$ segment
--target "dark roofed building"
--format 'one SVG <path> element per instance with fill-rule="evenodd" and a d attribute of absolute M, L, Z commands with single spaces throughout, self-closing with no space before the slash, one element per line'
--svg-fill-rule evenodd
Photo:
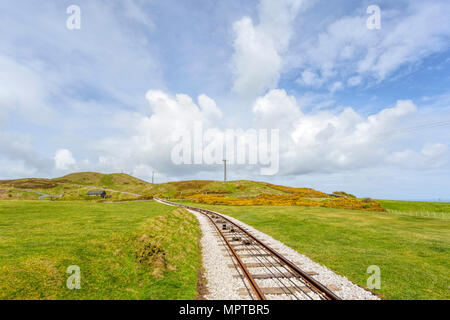
<path fill-rule="evenodd" d="M 87 195 L 90 196 L 96 196 L 104 198 L 106 198 L 106 192 L 103 190 L 91 190 L 87 192 Z"/>

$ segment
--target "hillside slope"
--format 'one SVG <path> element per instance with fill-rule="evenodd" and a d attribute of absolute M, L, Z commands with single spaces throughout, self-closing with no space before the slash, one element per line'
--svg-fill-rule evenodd
<path fill-rule="evenodd" d="M 307 188 L 295 188 L 275 185 L 264 182 L 241 180 L 224 182 L 220 181 L 204 180 L 194 180 L 162 183 L 153 185 L 150 183 L 127 174 L 121 173 L 105 174 L 93 172 L 80 172 L 67 175 L 62 177 L 52 179 L 32 178 L 9 180 L 0 180 L 0 188 L 10 187 L 24 190 L 28 189 L 33 190 L 46 190 L 51 194 L 52 189 L 66 189 L 72 187 L 93 187 L 111 189 L 121 191 L 132 192 L 149 195 L 158 195 L 166 197 L 184 197 L 199 194 L 208 194 L 225 195 L 231 197 L 252 197 L 264 194 L 282 195 L 295 194 L 301 194 L 306 197 L 327 197 L 326 194 Z"/>
<path fill-rule="evenodd" d="M 94 189 L 103 189 L 119 191 L 121 192 L 109 192 L 113 199 L 133 198 L 129 193 L 143 194 L 148 193 L 152 186 L 150 183 L 123 173 L 111 174 L 106 174 L 91 172 L 81 172 L 79 173 L 73 173 L 59 178 L 49 179 L 32 178 L 11 180 L 0 180 L 0 199 L 36 199 L 38 195 L 27 192 L 29 190 L 40 192 L 68 200 L 91 199 L 90 197 L 85 197 L 88 191 Z"/>
<path fill-rule="evenodd" d="M 199 180 L 171 182 L 154 185 L 142 180 L 123 173 L 117 174 L 106 174 L 90 172 L 73 173 L 56 179 L 25 179 L 0 181 L 0 199 L 35 199 L 40 195 L 28 193 L 29 190 L 52 196 L 56 200 L 100 200 L 96 197 L 87 195 L 88 191 L 95 189 L 106 189 L 109 200 L 133 200 L 140 196 L 190 199 L 198 203 L 211 204 L 234 205 L 282 206 L 306 206 L 353 209 L 372 211 L 384 211 L 383 207 L 377 202 L 370 199 L 359 200 L 343 192 L 333 196 L 310 188 L 297 188 L 275 185 L 269 183 L 243 180 L 225 182 L 206 180 Z"/>
<path fill-rule="evenodd" d="M 59 183 L 65 183 L 83 185 L 100 186 L 110 188 L 120 188 L 126 186 L 149 186 L 150 184 L 143 180 L 139 179 L 127 174 L 122 173 L 106 174 L 91 172 L 83 172 L 79 173 L 73 173 L 59 178 L 51 179 L 51 181 Z"/>

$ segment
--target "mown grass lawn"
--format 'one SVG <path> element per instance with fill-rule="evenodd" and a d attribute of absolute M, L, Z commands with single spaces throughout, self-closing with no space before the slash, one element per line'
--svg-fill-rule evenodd
<path fill-rule="evenodd" d="M 369 265 L 378 265 L 381 270 L 381 289 L 372 291 L 387 299 L 450 299 L 450 221 L 441 219 L 392 215 L 387 214 L 347 210 L 305 207 L 241 207 L 192 204 L 194 206 L 208 208 L 234 217 L 270 235 L 301 253 L 347 277 L 361 286 L 366 287 L 366 281 L 369 276 L 366 272 Z"/>
<path fill-rule="evenodd" d="M 199 229 L 197 220 L 188 212 L 154 202 L 104 204 L 91 202 L 11 201 L 0 201 L 0 299 L 195 299 L 197 295 L 197 279 L 201 261 L 199 246 Z M 67 290 L 66 280 L 71 275 L 65 272 L 70 265 L 78 265 L 81 270 L 81 290 Z"/>

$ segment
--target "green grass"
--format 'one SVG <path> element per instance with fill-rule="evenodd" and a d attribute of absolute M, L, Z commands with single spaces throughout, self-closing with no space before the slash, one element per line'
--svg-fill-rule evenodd
<path fill-rule="evenodd" d="M 301 253 L 347 277 L 365 288 L 368 275 L 366 271 L 369 265 L 378 265 L 381 269 L 381 289 L 373 291 L 385 299 L 450 299 L 450 221 L 439 219 L 393 215 L 360 211 L 305 207 L 241 207 L 204 205 L 194 204 L 194 206 L 209 208 L 232 216 L 270 235 Z"/>
<path fill-rule="evenodd" d="M 149 194 L 154 187 L 147 182 L 123 173 L 113 174 L 104 174 L 92 172 L 81 172 L 67 175 L 63 177 L 52 179 L 36 179 L 32 178 L 12 180 L 0 180 L 0 188 L 16 190 L 19 192 L 25 190 L 33 190 L 55 196 L 66 194 L 59 200 L 86 200 L 84 196 L 88 190 L 95 189 L 110 189 L 118 191 L 123 191 L 141 194 Z M 132 195 L 108 192 L 114 200 L 125 199 L 133 199 Z M 31 200 L 25 195 L 19 199 L 26 200 Z M 3 198 L 0 194 L 0 200 L 9 200 Z"/>
<path fill-rule="evenodd" d="M 37 200 L 39 196 L 38 194 L 18 189 L 0 189 L 0 200 L 15 200 L 19 199 L 24 200 Z"/>
<path fill-rule="evenodd" d="M 225 182 L 219 181 L 184 181 L 164 183 L 153 186 L 150 191 L 153 194 L 164 196 L 164 197 L 177 198 L 191 194 L 198 193 L 202 194 L 221 193 L 228 197 L 254 197 L 261 194 L 285 194 L 285 192 L 275 189 L 263 182 L 241 180 L 236 181 L 229 181 Z"/>
<path fill-rule="evenodd" d="M 201 257 L 198 243 L 199 239 L 199 227 L 196 219 L 189 213 L 153 202 L 106 204 L 86 202 L 12 201 L 0 201 L 0 299 L 196 299 L 198 272 L 201 265 Z M 81 290 L 67 290 L 66 281 L 70 275 L 66 273 L 66 268 L 74 264 L 81 268 Z"/>
<path fill-rule="evenodd" d="M 445 202 L 442 203 L 438 202 L 426 202 L 408 201 L 386 200 L 377 200 L 387 209 L 395 210 L 405 212 L 433 212 L 446 213 L 450 213 L 450 202 Z"/>

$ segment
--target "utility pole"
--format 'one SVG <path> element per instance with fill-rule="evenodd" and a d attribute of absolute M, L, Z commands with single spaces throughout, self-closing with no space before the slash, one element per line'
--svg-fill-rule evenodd
<path fill-rule="evenodd" d="M 154 184 L 154 170 L 152 173 L 152 184 Z"/>
<path fill-rule="evenodd" d="M 227 180 L 227 179 L 226 172 L 227 174 L 226 169 L 226 164 L 227 160 L 224 159 L 223 161 L 224 163 L 224 182 L 228 181 Z"/>

